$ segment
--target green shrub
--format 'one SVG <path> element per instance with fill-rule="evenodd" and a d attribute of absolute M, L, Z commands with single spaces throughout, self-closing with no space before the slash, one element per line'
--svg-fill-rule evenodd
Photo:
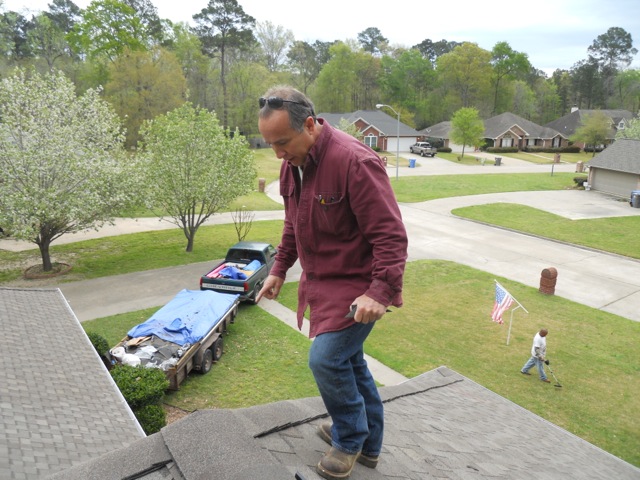
<path fill-rule="evenodd" d="M 107 341 L 104 337 L 97 333 L 93 332 L 87 332 L 87 335 L 93 346 L 97 352 L 101 357 L 105 357 L 109 349 L 109 346 Z"/>
<path fill-rule="evenodd" d="M 444 139 L 440 138 L 431 137 L 427 137 L 426 141 L 430 143 L 432 147 L 434 147 L 438 149 L 440 152 L 440 148 L 444 148 Z"/>
<path fill-rule="evenodd" d="M 452 151 L 452 149 L 448 147 L 438 147 L 437 150 L 438 153 L 451 153 Z"/>
<path fill-rule="evenodd" d="M 561 153 L 580 153 L 580 148 L 577 146 L 566 146 L 568 147 L 563 147 L 560 149 Z"/>
<path fill-rule="evenodd" d="M 575 184 L 579 187 L 582 187 L 584 182 L 586 182 L 588 181 L 588 177 L 582 176 L 578 177 L 574 177 L 573 180 Z"/>
<path fill-rule="evenodd" d="M 111 375 L 130 407 L 134 410 L 147 405 L 158 405 L 164 397 L 164 392 L 169 387 L 169 382 L 166 378 L 165 373 L 160 369 L 141 367 L 133 367 L 125 365 L 117 365 L 111 371 Z"/>
<path fill-rule="evenodd" d="M 146 434 L 150 435 L 159 431 L 166 425 L 166 416 L 163 408 L 159 405 L 147 405 L 133 411 Z"/>

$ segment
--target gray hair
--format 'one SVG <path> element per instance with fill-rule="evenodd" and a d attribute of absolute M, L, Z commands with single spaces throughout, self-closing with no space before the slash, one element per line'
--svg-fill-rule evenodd
<path fill-rule="evenodd" d="M 271 88 L 264 93 L 263 98 L 277 97 L 288 101 L 283 103 L 282 107 L 276 110 L 284 110 L 288 112 L 289 116 L 290 125 L 292 129 L 302 133 L 306 119 L 310 116 L 315 120 L 314 106 L 311 100 L 301 92 L 291 86 L 283 85 L 279 85 Z M 260 110 L 259 115 L 260 118 L 266 118 L 270 116 L 274 110 L 267 102 Z"/>

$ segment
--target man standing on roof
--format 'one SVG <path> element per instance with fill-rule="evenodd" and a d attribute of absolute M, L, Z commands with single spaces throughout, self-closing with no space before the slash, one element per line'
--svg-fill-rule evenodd
<path fill-rule="evenodd" d="M 400 307 L 403 275 L 407 256 L 407 237 L 397 202 L 382 161 L 375 152 L 351 136 L 334 128 L 321 118 L 316 118 L 312 102 L 302 93 L 287 85 L 271 88 L 259 101 L 259 131 L 282 161 L 280 176 L 280 192 L 284 199 L 285 219 L 282 238 L 273 268 L 257 298 L 276 299 L 288 271 L 299 258 L 303 270 L 298 291 L 298 327 L 302 327 L 304 312 L 310 307 L 310 337 L 315 337 L 309 352 L 309 364 L 333 424 L 323 424 L 317 433 L 332 446 L 317 465 L 317 472 L 326 479 L 348 479 L 356 461 L 375 469 L 381 451 L 383 434 L 383 406 L 373 378 L 364 359 L 363 344 L 376 322 L 384 316 L 389 306 Z"/>
<path fill-rule="evenodd" d="M 548 333 L 548 329 L 541 329 L 534 337 L 531 352 L 531 356 L 521 370 L 521 373 L 525 375 L 530 375 L 529 371 L 534 365 L 537 366 L 541 381 L 548 383 L 550 383 L 544 370 L 544 365 L 546 354 L 546 337 Z"/>

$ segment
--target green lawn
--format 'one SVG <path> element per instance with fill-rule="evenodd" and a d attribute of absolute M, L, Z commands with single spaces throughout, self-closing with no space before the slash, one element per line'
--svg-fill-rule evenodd
<path fill-rule="evenodd" d="M 640 334 L 640 324 L 554 296 L 541 295 L 536 289 L 457 264 L 443 261 L 420 261 L 408 264 L 405 278 L 404 307 L 386 315 L 373 331 L 365 347 L 368 354 L 409 378 L 445 365 L 512 401 L 602 448 L 636 465 L 640 465 L 640 452 L 637 447 L 640 430 L 640 387 L 636 340 Z M 180 391 L 168 395 L 165 402 L 189 411 L 205 408 L 235 408 L 286 399 L 318 395 L 307 365 L 309 340 L 257 307 L 243 306 L 225 338 L 225 354 L 207 375 L 192 374 Z M 519 374 L 519 370 L 528 358 L 533 334 L 543 326 L 549 329 L 548 354 L 552 367 L 563 387 L 559 388 Z M 114 346 L 129 328 L 145 320 L 155 309 L 82 323 L 85 329 L 102 334 Z M 505 345 L 510 314 L 505 315 L 505 325 L 499 325 L 491 321 L 490 314 L 494 299 L 493 279 L 498 281 L 528 309 L 529 315 L 520 310 L 515 312 L 509 345 Z M 279 300 L 290 308 L 295 308 L 297 283 L 287 283 Z"/>
<path fill-rule="evenodd" d="M 640 259 L 640 216 L 602 218 L 594 219 L 573 220 L 519 204 L 498 203 L 481 205 L 455 209 L 452 213 L 462 217 L 472 219 L 493 225 L 497 225 L 511 229 L 597 249 L 630 257 Z"/>
<path fill-rule="evenodd" d="M 543 173 L 503 174 L 493 173 L 474 175 L 446 175 L 402 177 L 391 182 L 399 202 L 406 203 L 420 202 L 440 198 L 459 196 L 506 192 L 527 191 L 563 190 L 574 187 L 573 177 L 577 175 L 570 173 L 556 173 L 552 175 Z"/>
<path fill-rule="evenodd" d="M 185 252 L 187 241 L 181 229 L 165 230 L 109 237 L 51 247 L 51 254 L 54 261 L 72 264 L 73 268 L 70 274 L 57 278 L 56 282 L 66 282 L 181 265 L 224 258 L 229 246 L 239 241 L 233 224 L 215 226 L 204 226 L 199 229 L 195 239 L 193 251 L 189 253 Z M 0 285 L 21 279 L 24 264 L 37 264 L 41 262 L 38 249 L 21 252 L 0 251 Z M 279 243 L 283 221 L 262 221 L 253 223 L 248 238 L 257 238 L 275 245 Z"/>

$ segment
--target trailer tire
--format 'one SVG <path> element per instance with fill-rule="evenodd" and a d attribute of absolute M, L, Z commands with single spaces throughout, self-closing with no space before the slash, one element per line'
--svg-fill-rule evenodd
<path fill-rule="evenodd" d="M 223 337 L 221 336 L 216 339 L 216 340 L 210 350 L 212 353 L 212 358 L 213 362 L 218 362 L 222 356 L 223 352 Z"/>
<path fill-rule="evenodd" d="M 209 372 L 211 368 L 213 363 L 214 353 L 211 348 L 205 350 L 202 360 L 199 372 L 202 374 L 205 374 Z"/>

